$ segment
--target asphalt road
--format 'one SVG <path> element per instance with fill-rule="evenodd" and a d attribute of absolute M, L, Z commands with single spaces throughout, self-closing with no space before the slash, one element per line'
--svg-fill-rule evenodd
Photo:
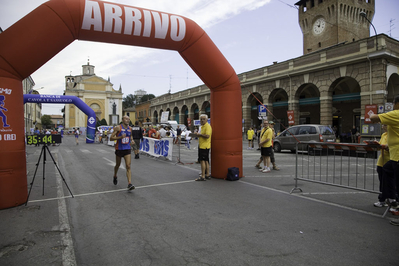
<path fill-rule="evenodd" d="M 79 145 L 75 145 L 73 136 L 66 136 L 60 146 L 50 146 L 51 153 L 59 166 L 59 172 L 48 154 L 45 166 L 46 172 L 43 180 L 43 160 L 39 164 L 28 205 L 0 211 L 0 265 L 335 265 L 398 265 L 398 238 L 399 228 L 388 224 L 393 217 L 390 213 L 382 219 L 383 209 L 376 208 L 371 204 L 377 200 L 377 194 L 301 181 L 297 184 L 303 192 L 289 193 L 295 185 L 295 155 L 288 152 L 276 154 L 276 160 L 282 170 L 269 173 L 260 173 L 254 166 L 259 156 L 259 151 L 247 149 L 244 141 L 243 158 L 244 176 L 240 181 L 232 182 L 216 179 L 203 182 L 195 182 L 200 166 L 196 164 L 197 150 L 180 147 L 180 163 L 178 163 L 178 148 L 174 146 L 172 162 L 142 155 L 139 160 L 132 160 L 133 182 L 137 189 L 128 192 L 124 168 L 120 169 L 118 175 L 119 182 L 116 186 L 112 184 L 113 168 L 115 160 L 114 148 L 103 144 L 84 144 L 81 139 Z M 27 146 L 28 183 L 32 181 L 42 147 Z M 65 183 L 69 186 L 75 198 L 71 197 Z M 198 145 L 193 141 L 192 148 Z"/>

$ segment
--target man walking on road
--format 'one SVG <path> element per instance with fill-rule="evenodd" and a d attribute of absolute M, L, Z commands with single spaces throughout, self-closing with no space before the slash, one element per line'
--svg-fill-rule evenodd
<path fill-rule="evenodd" d="M 122 157 L 124 158 L 126 166 L 126 174 L 128 182 L 127 190 L 132 190 L 135 188 L 131 182 L 131 140 L 132 130 L 129 124 L 130 120 L 129 116 L 124 116 L 122 119 L 122 124 L 115 127 L 113 132 L 110 138 L 111 141 L 117 141 L 115 147 L 116 160 L 116 164 L 114 168 L 114 173 L 113 182 L 116 186 L 118 182 L 117 177 L 117 173 L 120 166 Z"/>
<path fill-rule="evenodd" d="M 211 126 L 207 123 L 208 117 L 207 115 L 203 114 L 200 117 L 201 129 L 201 133 L 197 134 L 199 138 L 199 158 L 201 166 L 201 177 L 200 177 L 194 180 L 197 181 L 205 181 L 206 179 L 210 179 L 210 174 L 209 155 L 209 151 L 211 147 L 211 140 L 212 130 Z"/>
<path fill-rule="evenodd" d="M 134 127 L 132 127 L 132 136 L 133 140 L 132 144 L 132 148 L 135 154 L 135 159 L 139 159 L 140 140 L 144 139 L 143 138 L 143 130 L 139 125 L 138 121 L 136 121 Z"/>

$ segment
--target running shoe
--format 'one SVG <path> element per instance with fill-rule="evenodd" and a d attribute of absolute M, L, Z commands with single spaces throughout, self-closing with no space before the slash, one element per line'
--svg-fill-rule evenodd
<path fill-rule="evenodd" d="M 383 207 L 388 207 L 388 204 L 385 202 L 377 202 L 373 204 L 375 208 L 376 207 L 380 207 L 378 208 Z"/>
<path fill-rule="evenodd" d="M 127 189 L 130 190 L 136 189 L 135 188 L 135 186 L 131 184 L 128 184 L 128 185 Z"/>
<path fill-rule="evenodd" d="M 113 184 L 116 185 L 117 185 L 118 182 L 117 177 L 113 177 Z"/>

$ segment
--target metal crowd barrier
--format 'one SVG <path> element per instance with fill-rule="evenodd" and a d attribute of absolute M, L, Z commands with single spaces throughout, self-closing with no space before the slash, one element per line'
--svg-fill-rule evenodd
<path fill-rule="evenodd" d="M 383 147 L 376 142 L 372 142 L 368 144 L 340 143 L 314 142 L 301 142 L 296 144 L 296 159 L 295 186 L 290 193 L 297 191 L 303 192 L 298 186 L 298 181 L 300 180 L 324 184 L 375 193 L 379 193 L 379 182 L 378 175 L 376 171 L 376 165 L 378 157 L 378 151 Z"/>

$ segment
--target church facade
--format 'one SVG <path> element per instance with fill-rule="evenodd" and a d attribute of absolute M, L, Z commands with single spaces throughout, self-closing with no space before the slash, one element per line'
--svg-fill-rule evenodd
<path fill-rule="evenodd" d="M 73 76 L 71 75 L 65 77 L 65 95 L 74 96 L 78 97 L 94 110 L 98 122 L 99 120 L 105 119 L 108 125 L 117 125 L 121 121 L 123 112 L 122 111 L 122 101 L 123 95 L 121 87 L 117 90 L 113 89 L 113 85 L 110 81 L 95 75 L 94 70 L 95 67 L 88 63 L 82 66 L 82 75 Z M 71 104 L 65 104 L 65 129 L 80 128 L 85 128 L 87 123 L 87 116 L 78 108 Z"/>

